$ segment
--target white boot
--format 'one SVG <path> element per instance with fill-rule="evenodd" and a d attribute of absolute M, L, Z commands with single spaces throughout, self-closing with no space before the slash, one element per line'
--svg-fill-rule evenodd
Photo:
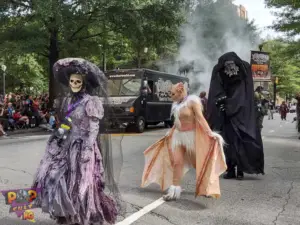
<path fill-rule="evenodd" d="M 179 199 L 181 194 L 182 190 L 180 186 L 177 186 L 171 185 L 169 189 L 168 188 L 168 192 L 167 194 L 163 196 L 163 199 L 166 201 L 170 201 Z"/>

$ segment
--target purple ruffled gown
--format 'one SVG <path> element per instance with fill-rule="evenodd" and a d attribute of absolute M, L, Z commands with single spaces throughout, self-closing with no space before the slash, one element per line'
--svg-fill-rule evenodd
<path fill-rule="evenodd" d="M 34 182 L 34 187 L 41 187 L 41 197 L 39 203 L 43 212 L 49 213 L 51 217 L 56 220 L 58 224 L 78 224 L 82 225 L 101 224 L 105 221 L 109 223 L 115 223 L 117 216 L 117 206 L 114 200 L 104 193 L 104 171 L 102 161 L 102 157 L 96 141 L 99 130 L 99 121 L 104 115 L 102 104 L 99 98 L 86 95 L 83 99 L 80 104 L 71 114 L 72 124 L 71 132 L 63 147 L 58 147 L 56 139 L 47 145 L 46 152 L 39 166 Z"/>

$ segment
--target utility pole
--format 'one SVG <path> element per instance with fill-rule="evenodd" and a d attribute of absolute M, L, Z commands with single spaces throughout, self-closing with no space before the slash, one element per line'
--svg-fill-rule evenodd
<path fill-rule="evenodd" d="M 103 29 L 104 37 L 103 35 L 102 44 L 102 59 L 103 57 L 102 61 L 103 59 L 102 65 L 103 63 L 102 67 L 103 65 L 103 72 L 107 71 L 106 70 L 106 51 L 108 43 L 107 42 L 107 32 L 105 20 L 104 20 L 102 25 Z"/>
<path fill-rule="evenodd" d="M 273 88 L 274 90 L 273 89 L 274 93 L 274 103 L 276 106 L 276 86 L 278 79 L 278 77 L 275 77 L 274 83 L 273 86 L 274 84 Z"/>
<path fill-rule="evenodd" d="M 106 59 L 105 48 L 103 48 L 103 51 L 102 56 L 103 60 L 102 65 L 103 63 L 102 67 L 103 65 L 103 72 L 107 71 L 106 70 Z"/>
<path fill-rule="evenodd" d="M 5 75 L 6 69 L 7 67 L 3 64 L 2 63 L 1 68 L 3 72 L 3 98 L 5 98 L 6 90 L 5 91 L 6 83 L 5 85 L 6 81 L 5 79 L 6 77 L 6 73 Z"/>
<path fill-rule="evenodd" d="M 274 93 L 274 103 L 276 106 L 276 93 L 277 95 L 276 91 L 277 92 L 276 88 L 277 88 L 278 81 L 278 77 L 275 77 L 273 87 L 274 91 L 273 89 Z"/>
<path fill-rule="evenodd" d="M 5 91 L 6 87 L 6 75 L 4 70 L 3 73 L 3 95 L 5 99 L 6 91 L 6 89 Z"/>

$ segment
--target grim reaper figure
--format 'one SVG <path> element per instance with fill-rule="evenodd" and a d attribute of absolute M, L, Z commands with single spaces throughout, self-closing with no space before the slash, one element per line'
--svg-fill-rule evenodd
<path fill-rule="evenodd" d="M 243 179 L 244 173 L 253 174 L 264 174 L 264 157 L 262 139 L 259 129 L 256 124 L 256 118 L 254 100 L 254 86 L 249 63 L 242 60 L 233 51 L 220 56 L 218 63 L 213 69 L 209 93 L 207 108 L 207 120 L 212 130 L 219 130 L 226 143 L 225 152 L 227 167 L 227 174 L 223 177 L 226 179 L 233 179 L 231 178 Z"/>
<path fill-rule="evenodd" d="M 120 209 L 120 199 L 118 189 L 114 175 L 111 146 L 111 139 L 109 134 L 99 131 L 105 131 L 105 127 L 99 122 L 104 120 L 107 115 L 105 111 L 106 95 L 106 79 L 104 75 L 97 66 L 85 60 L 76 58 L 66 58 L 56 62 L 53 69 L 56 80 L 63 85 L 56 100 L 57 115 L 59 119 L 59 125 L 50 138 L 47 145 L 45 154 L 41 161 L 35 177 L 33 187 L 41 189 L 41 195 L 37 204 L 41 207 L 43 212 L 49 213 L 51 218 L 55 220 L 58 224 L 74 224 L 83 225 L 98 224 L 102 225 L 106 222 L 114 224 Z M 117 159 L 116 148 L 113 159 Z M 105 187 L 108 187 L 111 192 L 107 192 Z M 117 162 L 118 166 L 122 162 Z"/>

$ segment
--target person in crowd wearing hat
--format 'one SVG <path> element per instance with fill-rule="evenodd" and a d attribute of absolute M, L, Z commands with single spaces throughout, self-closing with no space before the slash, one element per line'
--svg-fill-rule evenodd
<path fill-rule="evenodd" d="M 266 114 L 267 116 L 267 108 L 265 102 L 266 104 L 266 100 L 263 94 L 263 88 L 262 86 L 258 86 L 255 91 L 254 94 L 254 100 L 256 111 L 256 121 L 257 125 L 261 131 L 263 127 L 263 121 Z"/>

